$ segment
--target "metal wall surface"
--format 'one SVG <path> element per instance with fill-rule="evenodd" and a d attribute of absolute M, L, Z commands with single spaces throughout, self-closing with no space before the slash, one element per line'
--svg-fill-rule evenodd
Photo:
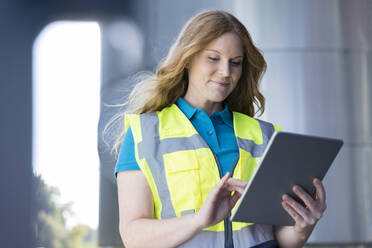
<path fill-rule="evenodd" d="M 310 239 L 310 243 L 364 243 L 372 241 L 372 151 L 372 133 L 370 129 L 372 122 L 372 71 L 371 45 L 372 41 L 372 2 L 367 0 L 348 1 L 344 0 L 323 1 L 319 0 L 306 1 L 286 0 L 275 1 L 265 0 L 255 0 L 249 1 L 237 0 L 235 13 L 244 23 L 250 32 L 254 41 L 263 52 L 268 64 L 268 69 L 263 81 L 263 91 L 267 101 L 267 110 L 263 118 L 280 124 L 284 130 L 309 134 L 340 138 L 344 140 L 345 144 L 323 182 L 326 188 L 328 209 Z"/>

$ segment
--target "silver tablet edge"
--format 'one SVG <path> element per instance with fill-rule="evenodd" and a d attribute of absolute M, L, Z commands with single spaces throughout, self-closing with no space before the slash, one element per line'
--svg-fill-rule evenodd
<path fill-rule="evenodd" d="M 275 131 L 270 139 L 268 144 L 262 156 L 262 158 L 260 161 L 260 162 L 255 169 L 255 170 L 242 195 L 238 201 L 235 207 L 235 210 L 230 217 L 230 221 L 235 221 L 233 220 L 238 210 L 242 200 L 246 194 L 251 184 L 261 165 L 263 160 L 273 141 L 277 134 L 281 132 Z"/>

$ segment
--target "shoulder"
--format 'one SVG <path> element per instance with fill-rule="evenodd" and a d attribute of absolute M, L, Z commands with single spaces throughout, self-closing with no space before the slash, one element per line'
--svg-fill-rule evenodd
<path fill-rule="evenodd" d="M 260 119 L 255 118 L 256 121 L 260 124 L 261 128 L 267 128 L 274 129 L 274 131 L 281 131 L 281 127 L 277 124 L 265 121 L 264 121 Z"/>
<path fill-rule="evenodd" d="M 140 126 L 142 120 L 143 121 L 154 119 L 156 116 L 157 118 L 157 112 L 148 112 L 150 113 L 134 114 L 132 113 L 124 115 L 125 129 L 126 130 L 131 126 L 133 130 L 133 127 Z"/>
<path fill-rule="evenodd" d="M 130 127 L 132 131 L 134 138 L 140 140 L 142 139 L 142 131 L 146 131 L 147 134 L 150 130 L 158 130 L 160 125 L 161 127 L 166 123 L 170 124 L 172 120 L 176 119 L 174 117 L 177 113 L 174 109 L 173 104 L 172 106 L 163 108 L 162 110 L 158 111 L 151 112 L 138 114 L 125 114 L 124 118 L 125 128 L 125 132 Z"/>
<path fill-rule="evenodd" d="M 277 131 L 281 131 L 281 127 L 277 124 L 266 121 L 256 118 L 255 118 L 239 112 L 233 112 L 233 117 L 235 124 L 247 127 L 259 127 L 263 130 L 272 129 L 270 130 Z"/>

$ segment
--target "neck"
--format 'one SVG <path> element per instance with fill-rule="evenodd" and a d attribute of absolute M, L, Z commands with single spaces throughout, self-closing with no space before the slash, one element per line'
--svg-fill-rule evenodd
<path fill-rule="evenodd" d="M 188 96 L 187 93 L 184 97 L 184 100 L 188 102 L 189 104 L 195 108 L 202 108 L 208 115 L 209 116 L 214 112 L 221 112 L 223 109 L 223 102 L 214 102 L 206 100 L 202 100 Z"/>

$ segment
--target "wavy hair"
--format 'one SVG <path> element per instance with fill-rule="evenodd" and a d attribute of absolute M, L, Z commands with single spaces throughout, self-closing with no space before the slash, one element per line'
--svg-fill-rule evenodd
<path fill-rule="evenodd" d="M 188 73 L 186 68 L 194 56 L 205 48 L 209 43 L 227 32 L 233 32 L 239 36 L 242 42 L 244 50 L 244 56 L 242 66 L 242 74 L 235 88 L 225 100 L 231 111 L 241 112 L 252 117 L 255 115 L 255 105 L 258 113 L 263 114 L 265 106 L 265 99 L 258 89 L 260 80 L 266 69 L 266 63 L 262 55 L 253 43 L 249 33 L 242 23 L 234 16 L 224 11 L 216 10 L 208 10 L 200 13 L 193 17 L 185 24 L 176 41 L 171 47 L 167 56 L 157 67 L 155 74 L 149 76 L 136 85 L 129 96 L 128 101 L 122 105 L 127 107 L 125 113 L 136 113 L 138 114 L 159 111 L 171 105 L 176 102 L 178 98 L 185 95 L 188 85 Z M 124 136 L 124 132 L 121 132 L 113 147 L 116 152 Z"/>

